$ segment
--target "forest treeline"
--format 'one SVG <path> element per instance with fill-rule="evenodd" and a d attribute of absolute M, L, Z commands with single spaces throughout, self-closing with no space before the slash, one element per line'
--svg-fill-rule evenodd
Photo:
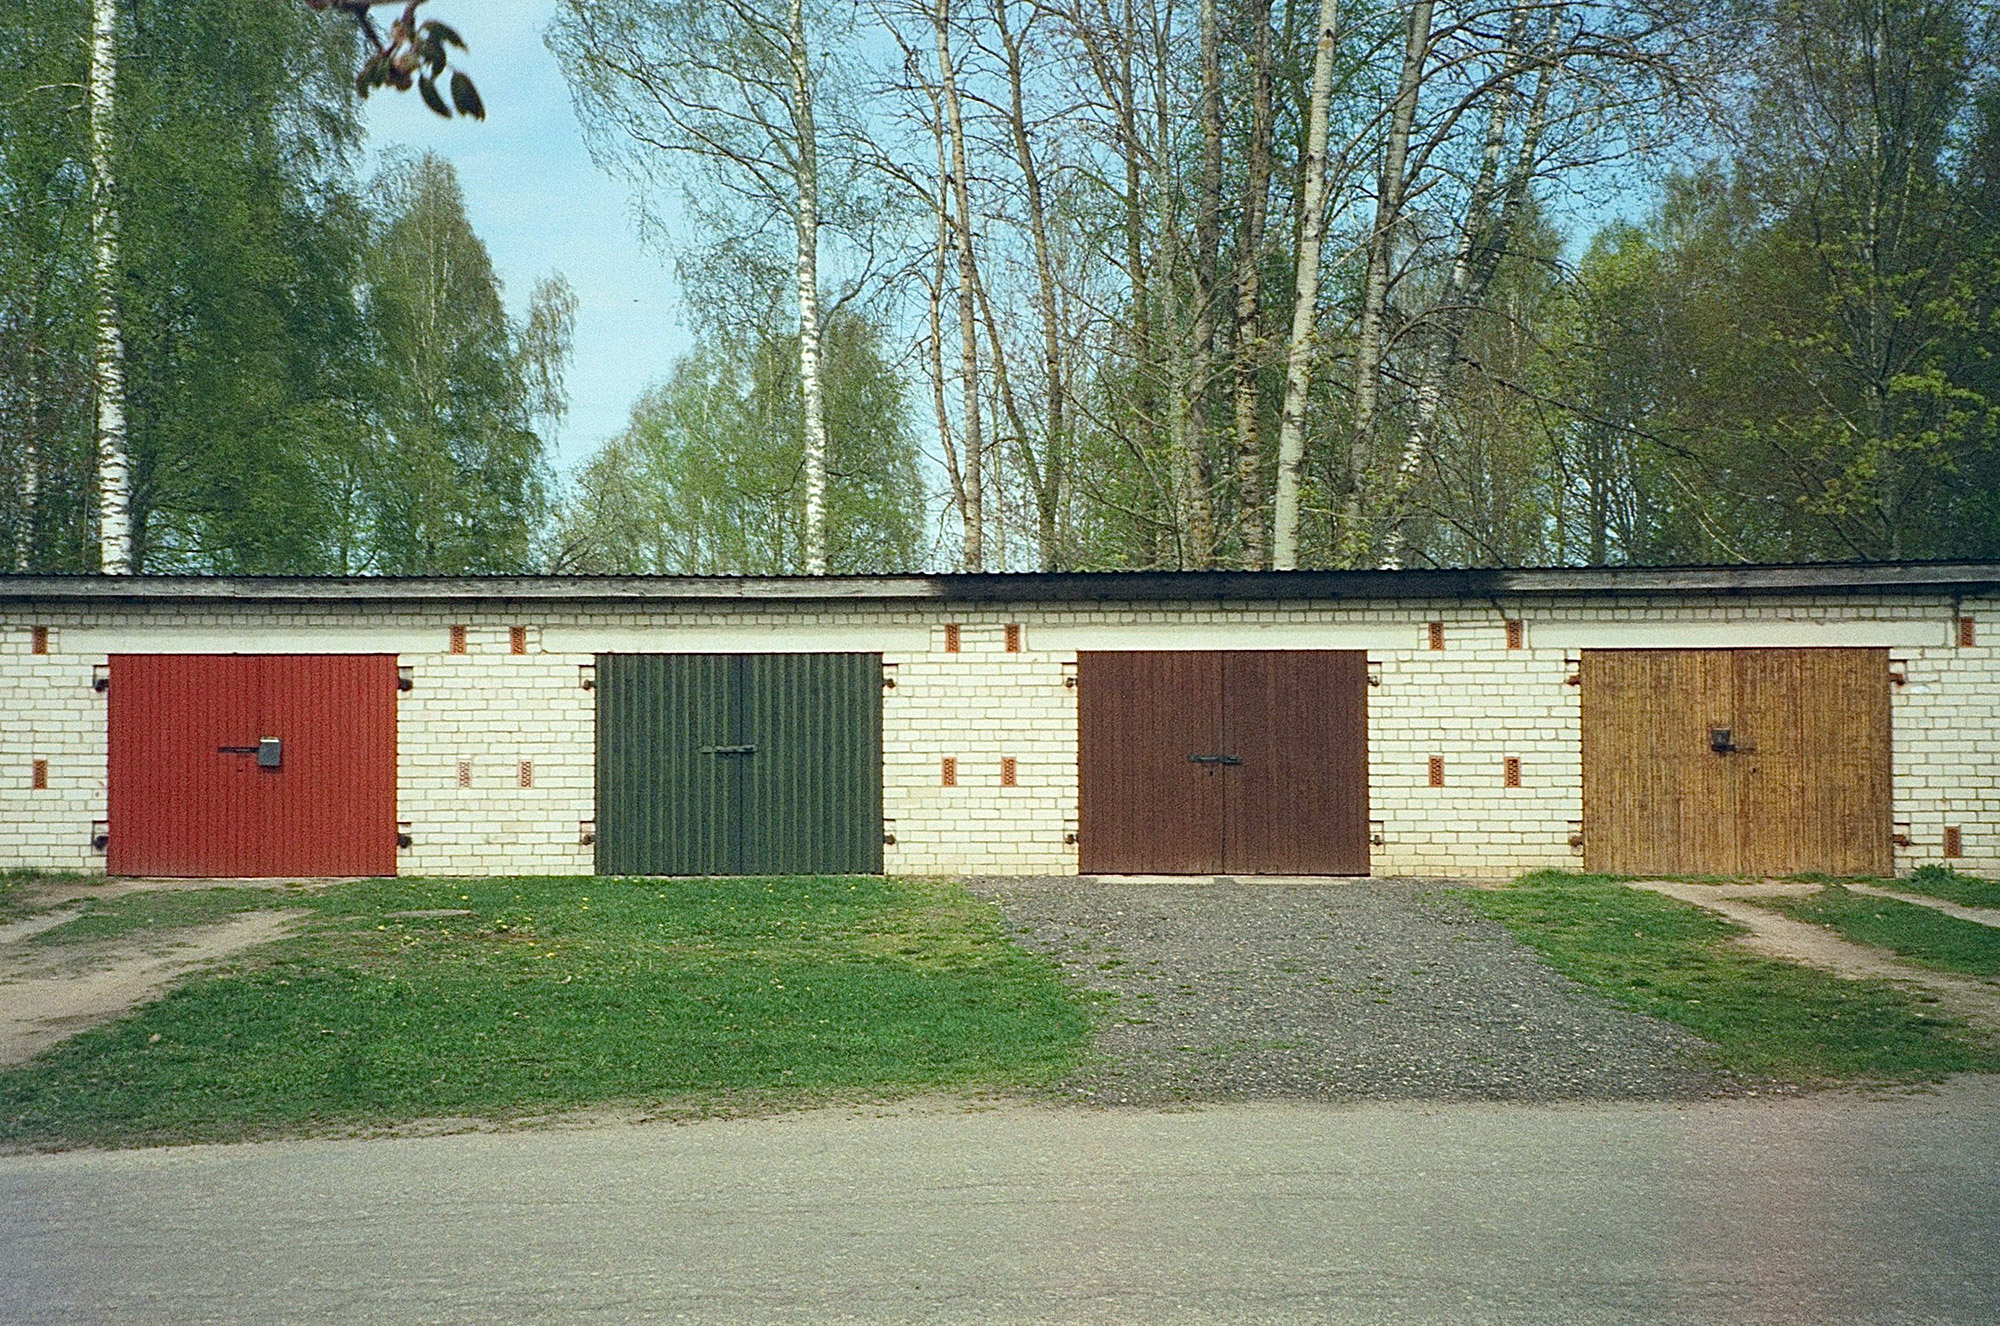
<path fill-rule="evenodd" d="M 575 298 L 553 277 L 513 321 L 444 163 L 412 158 L 360 180 L 353 25 L 281 0 L 109 0 L 119 52 L 115 119 L 90 102 L 91 0 L 19 0 L 0 25 L 0 435 L 7 443 L 0 529 L 23 568 L 92 570 L 103 556 L 105 309 L 118 321 L 134 564 L 144 570 L 443 572 L 469 570 L 725 572 L 1550 564 L 2000 556 L 2000 11 L 1978 0 L 1621 0 L 1614 4 L 1147 0 L 560 0 L 548 36 L 599 162 L 629 179 L 642 218 L 679 270 L 698 343 L 634 406 L 631 423 L 558 492 L 542 444 L 560 413 Z M 97 174 L 118 180 L 115 263 L 102 250 Z M 482 19 L 431 0 L 476 46 Z"/>

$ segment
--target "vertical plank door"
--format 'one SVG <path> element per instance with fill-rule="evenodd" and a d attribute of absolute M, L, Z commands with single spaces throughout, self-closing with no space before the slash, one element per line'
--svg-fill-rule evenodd
<path fill-rule="evenodd" d="M 1633 874 L 1879 873 L 1890 869 L 1890 734 L 1886 651 L 1873 649 L 1745 649 L 1731 650 L 1586 651 L 1582 658 L 1581 715 L 1585 868 Z"/>
<path fill-rule="evenodd" d="M 1836 875 L 1887 874 L 1893 870 L 1890 715 L 1887 650 L 1873 649 L 1735 650 L 1742 772 L 1739 808 L 1739 873 L 1779 875 L 1816 871 Z"/>
<path fill-rule="evenodd" d="M 737 744 L 735 660 L 729 655 L 607 654 L 596 658 L 597 872 L 608 874 L 704 875 L 736 873 L 741 854 L 734 808 L 742 795 L 739 757 L 715 752 Z"/>
<path fill-rule="evenodd" d="M 1222 748 L 1241 763 L 1223 767 L 1225 871 L 1232 874 L 1366 875 L 1369 871 L 1366 654 L 1358 651 L 1231 651 L 1223 654 Z"/>
<path fill-rule="evenodd" d="M 663 875 L 794 873 L 877 873 L 882 869 L 881 656 L 858 654 L 601 655 L 598 659 L 597 868 L 601 873 Z"/>
<path fill-rule="evenodd" d="M 283 743 L 279 767 L 260 768 L 255 754 L 232 757 L 261 793 L 257 870 L 261 876 L 380 876 L 397 874 L 396 841 L 397 668 L 395 655 L 320 656 L 284 655 L 259 658 L 256 728 L 240 744 L 254 746 L 262 737 L 275 736 Z"/>
<path fill-rule="evenodd" d="M 1711 733 L 1735 728 L 1734 666 L 1730 651 L 1675 650 L 1657 651 L 1586 651 L 1581 659 L 1582 771 L 1586 870 L 1616 873 L 1733 873 L 1738 859 L 1738 765 L 1712 750 Z"/>
<path fill-rule="evenodd" d="M 738 655 L 739 741 L 756 749 L 735 758 L 744 780 L 738 810 L 742 851 L 738 869 L 753 874 L 882 872 L 882 672 L 880 655 L 856 653 Z"/>
<path fill-rule="evenodd" d="M 261 800 L 254 764 L 219 749 L 257 740 L 258 659 L 246 656 L 113 655 L 109 660 L 108 725 L 108 820 L 107 871 L 113 875 L 171 877 L 243 877 L 258 874 Z"/>
<path fill-rule="evenodd" d="M 349 876 L 396 874 L 396 663 L 394 655 L 121 655 L 111 658 L 109 709 L 109 842 L 106 867 L 114 874 L 192 877 Z M 265 737 L 282 743 L 277 766 L 261 767 L 255 751 Z"/>
<path fill-rule="evenodd" d="M 1189 757 L 1222 755 L 1222 655 L 1210 652 L 1080 652 L 1078 659 L 1079 751 L 1079 869 L 1088 874 L 1160 873 L 1183 874 L 1217 873 L 1223 869 L 1223 765 L 1192 762 Z"/>

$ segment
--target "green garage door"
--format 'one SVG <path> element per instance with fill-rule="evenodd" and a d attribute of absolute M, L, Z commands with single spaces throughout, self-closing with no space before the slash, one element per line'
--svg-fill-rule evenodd
<path fill-rule="evenodd" d="M 597 659 L 597 868 L 600 873 L 676 875 L 796 873 L 879 873 L 882 868 L 881 664 L 877 654 L 606 655 Z"/>

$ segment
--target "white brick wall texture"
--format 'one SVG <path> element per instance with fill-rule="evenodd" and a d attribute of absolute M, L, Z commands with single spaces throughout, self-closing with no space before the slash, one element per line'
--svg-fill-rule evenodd
<path fill-rule="evenodd" d="M 101 870 L 89 841 L 93 821 L 105 818 L 105 705 L 90 676 L 113 652 L 392 652 L 412 671 L 413 689 L 399 698 L 398 816 L 414 839 L 399 861 L 405 874 L 588 873 L 593 857 L 578 828 L 594 816 L 594 698 L 578 677 L 598 649 L 709 652 L 814 650 L 880 651 L 896 684 L 883 695 L 885 867 L 892 873 L 1074 873 L 1078 856 L 1075 655 L 1086 648 L 1337 648 L 1366 650 L 1378 682 L 1368 693 L 1374 872 L 1486 877 L 1581 862 L 1568 840 L 1581 822 L 1579 691 L 1564 682 L 1582 648 L 1885 645 L 1908 680 L 1892 692 L 1899 870 L 1943 859 L 1945 827 L 1960 828 L 1963 868 L 2000 876 L 2000 599 L 1957 603 L 1934 595 L 1655 596 L 1630 594 L 1506 600 L 1128 604 L 665 603 L 426 606 L 254 603 L 0 608 L 0 865 Z M 1975 646 L 1957 646 L 1957 615 L 1978 620 Z M 30 653 L 31 627 L 50 627 L 50 653 Z M 30 788 L 32 760 L 49 760 L 49 788 Z M 509 627 L 528 626 L 527 654 L 511 654 Z M 466 653 L 448 653 L 451 625 L 467 626 Z M 1523 621 L 1522 648 L 1507 648 L 1505 621 Z M 1427 786 L 1430 758 L 1444 759 L 1445 786 Z M 1504 786 L 1504 760 L 1520 759 L 1520 787 Z M 942 786 L 943 759 L 956 760 L 957 787 Z M 1016 786 L 1001 786 L 1002 759 L 1015 760 Z M 1444 649 L 1429 648 L 1432 621 L 1444 624 Z M 1020 651 L 1005 649 L 1008 623 L 1020 626 Z M 959 651 L 945 649 L 946 624 L 959 626 Z M 533 786 L 520 787 L 521 761 L 533 761 Z M 458 786 L 459 761 L 470 761 L 471 786 Z"/>

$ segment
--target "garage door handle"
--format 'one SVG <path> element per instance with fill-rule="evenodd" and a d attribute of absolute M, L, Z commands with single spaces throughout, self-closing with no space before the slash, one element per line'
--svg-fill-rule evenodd
<path fill-rule="evenodd" d="M 1243 764 L 1241 757 L 1225 754 L 1190 754 L 1187 758 L 1190 763 L 1209 765 L 1238 766 Z"/>
<path fill-rule="evenodd" d="M 757 748 L 755 744 L 736 745 L 703 746 L 698 748 L 698 753 L 716 755 L 748 755 L 756 752 Z"/>
<path fill-rule="evenodd" d="M 259 749 L 257 746 L 217 746 L 217 753 L 253 755 L 257 754 Z"/>

